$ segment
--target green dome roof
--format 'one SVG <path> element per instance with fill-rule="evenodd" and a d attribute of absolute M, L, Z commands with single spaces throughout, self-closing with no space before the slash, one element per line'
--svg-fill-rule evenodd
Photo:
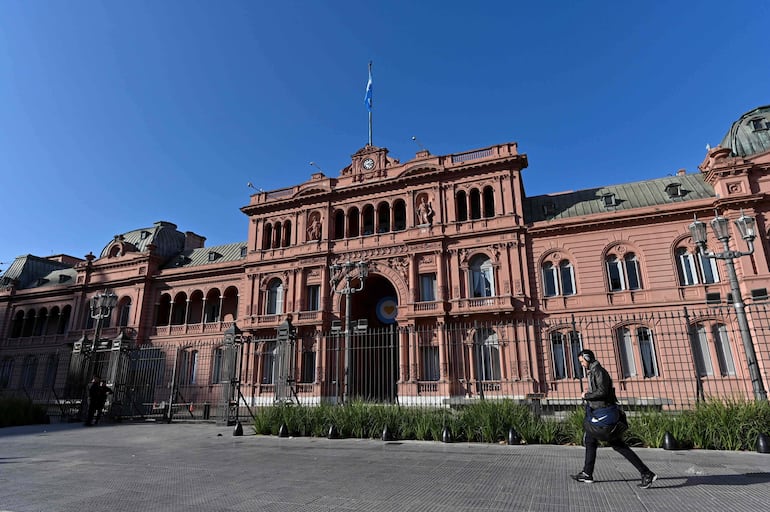
<path fill-rule="evenodd" d="M 759 107 L 746 113 L 733 123 L 729 131 L 725 136 L 720 144 L 721 147 L 730 148 L 734 156 L 748 157 L 749 156 L 770 151 L 770 105 Z"/>

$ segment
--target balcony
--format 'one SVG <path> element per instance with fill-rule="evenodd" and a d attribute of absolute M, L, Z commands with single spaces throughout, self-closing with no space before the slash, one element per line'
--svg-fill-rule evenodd
<path fill-rule="evenodd" d="M 515 309 L 512 296 L 502 296 L 480 297 L 461 299 L 454 299 L 450 301 L 451 307 L 450 314 L 455 315 L 468 315 L 474 313 L 492 313 L 509 312 Z"/>

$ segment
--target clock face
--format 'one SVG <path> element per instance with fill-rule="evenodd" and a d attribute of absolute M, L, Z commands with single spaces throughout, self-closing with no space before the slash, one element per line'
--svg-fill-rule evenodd
<path fill-rule="evenodd" d="M 367 170 L 370 170 L 374 168 L 375 164 L 374 160 L 371 158 L 366 158 L 363 162 L 363 168 Z"/>

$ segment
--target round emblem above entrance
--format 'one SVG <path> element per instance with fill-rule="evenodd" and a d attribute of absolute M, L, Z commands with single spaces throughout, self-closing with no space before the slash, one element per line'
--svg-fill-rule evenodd
<path fill-rule="evenodd" d="M 369 170 L 373 169 L 375 166 L 375 161 L 371 158 L 367 158 L 363 160 L 362 164 L 364 169 Z"/>
<path fill-rule="evenodd" d="M 384 324 L 390 324 L 395 323 L 398 311 L 396 299 L 393 297 L 383 297 L 378 303 L 376 307 L 376 313 L 379 320 Z"/>

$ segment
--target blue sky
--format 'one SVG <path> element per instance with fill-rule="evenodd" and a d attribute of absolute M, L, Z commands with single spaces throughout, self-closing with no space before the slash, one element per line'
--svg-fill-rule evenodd
<path fill-rule="evenodd" d="M 248 220 L 238 209 L 249 201 L 248 182 L 269 191 L 309 180 L 315 162 L 329 176 L 337 176 L 353 154 L 368 142 L 367 114 L 363 99 L 369 60 L 373 61 L 374 91 L 373 142 L 404 163 L 419 149 L 412 136 L 434 154 L 449 154 L 516 140 L 530 161 L 523 178 L 528 196 L 667 176 L 682 168 L 694 173 L 704 157 L 706 144 L 716 145 L 740 114 L 770 102 L 768 48 L 769 2 L 545 1 L 297 1 L 30 1 L 0 0 L 0 178 L 3 209 L 0 270 L 18 255 L 96 254 L 117 234 L 165 220 L 207 237 L 207 246 L 246 240 Z"/>

